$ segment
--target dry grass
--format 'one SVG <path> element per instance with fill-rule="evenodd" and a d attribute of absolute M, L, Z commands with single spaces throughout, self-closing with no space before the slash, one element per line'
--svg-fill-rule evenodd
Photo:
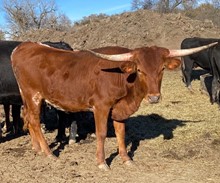
<path fill-rule="evenodd" d="M 135 144 L 140 144 L 142 140 L 149 139 L 149 143 L 143 145 L 146 146 L 148 154 L 150 149 L 152 150 L 149 155 L 152 156 L 152 153 L 156 156 L 181 160 L 182 159 L 187 159 L 206 158 L 211 156 L 214 159 L 215 153 L 219 154 L 220 146 L 220 112 L 217 104 L 212 105 L 209 100 L 208 96 L 200 92 L 200 81 L 195 79 L 192 83 L 194 90 L 193 94 L 189 92 L 182 82 L 181 77 L 181 71 L 165 71 L 162 87 L 163 98 L 161 102 L 155 105 L 142 106 L 134 116 L 128 120 L 128 133 L 130 139 L 139 137 L 139 141 Z M 136 131 L 133 130 L 136 125 Z M 133 125 L 135 120 L 135 126 Z M 133 133 L 129 133 L 130 130 Z"/>

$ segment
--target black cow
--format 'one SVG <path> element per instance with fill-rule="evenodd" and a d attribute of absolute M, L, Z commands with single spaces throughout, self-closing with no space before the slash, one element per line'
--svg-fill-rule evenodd
<path fill-rule="evenodd" d="M 210 66 L 210 50 L 212 50 L 214 48 L 212 47 L 210 48 L 194 54 L 182 57 L 182 63 L 181 68 L 183 76 L 183 81 L 186 85 L 190 91 L 192 91 L 191 82 L 192 69 L 198 66 L 205 70 L 209 72 L 212 72 Z M 181 49 L 185 49 L 190 48 L 201 46 L 215 42 L 216 42 L 220 41 L 220 39 L 210 38 L 201 38 L 196 37 L 192 38 L 187 38 L 182 41 L 181 45 Z"/>
<path fill-rule="evenodd" d="M 18 132 L 18 126 L 19 122 L 18 121 L 20 118 L 20 108 L 22 104 L 22 100 L 21 99 L 20 94 L 16 80 L 13 73 L 10 60 L 10 56 L 14 48 L 20 44 L 22 42 L 14 41 L 0 41 L 0 104 L 4 105 L 6 125 L 7 131 L 10 131 L 12 126 L 9 124 L 11 124 L 9 118 L 9 106 L 12 105 L 13 117 L 13 126 L 16 133 Z M 19 111 L 18 113 L 16 112 Z"/>
<path fill-rule="evenodd" d="M 219 106 L 220 104 L 220 41 L 219 44 L 212 48 L 210 52 L 211 52 L 210 60 L 212 61 L 210 63 L 211 67 L 211 71 L 213 76 L 212 83 L 212 87 L 211 94 L 212 92 L 211 101 L 212 103 L 216 102 Z"/>
<path fill-rule="evenodd" d="M 22 42 L 18 41 L 0 41 L 0 104 L 3 104 L 4 108 L 5 116 L 6 128 L 7 132 L 13 131 L 16 135 L 17 134 L 22 131 L 22 125 L 20 116 L 20 112 L 22 104 L 22 102 L 20 94 L 18 87 L 17 82 L 14 76 L 11 65 L 10 58 L 12 51 Z M 61 49 L 69 50 L 73 50 L 70 45 L 64 42 L 53 42 L 47 41 L 43 43 L 49 46 Z M 58 120 L 63 122 L 68 120 L 69 121 L 74 119 L 75 118 L 71 115 L 67 115 L 63 113 L 65 112 L 60 111 L 56 111 L 56 112 L 58 116 Z M 12 112 L 13 124 L 11 125 L 9 116 L 10 112 L 10 104 L 12 107 Z M 73 136 L 75 136 L 74 131 L 76 131 L 76 123 L 73 122 L 72 125 L 73 132 Z M 58 132 L 57 138 L 60 140 L 61 136 Z M 65 129 L 63 124 L 61 128 L 61 132 Z M 42 108 L 43 111 L 47 110 L 47 106 L 43 107 L 45 108 Z M 45 118 L 45 114 L 42 118 L 43 119 Z M 76 138 L 71 136 L 74 140 Z M 59 121 L 58 124 L 60 124 Z"/>

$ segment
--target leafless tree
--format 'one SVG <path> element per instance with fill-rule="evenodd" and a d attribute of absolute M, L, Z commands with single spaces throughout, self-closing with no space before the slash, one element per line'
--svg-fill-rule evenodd
<path fill-rule="evenodd" d="M 190 0 L 133 0 L 132 3 L 132 9 L 153 9 L 162 13 L 168 13 L 173 12 L 176 8 L 180 6 L 185 7 L 192 7 L 195 2 L 196 1 Z"/>
<path fill-rule="evenodd" d="M 220 0 L 212 0 L 212 3 L 215 8 L 220 9 Z"/>
<path fill-rule="evenodd" d="M 184 0 L 182 4 L 181 4 L 183 8 L 183 10 L 191 10 L 195 8 L 198 4 L 198 1 L 193 0 L 195 1 L 191 0 L 185 0 L 185 2 Z"/>
<path fill-rule="evenodd" d="M 133 10 L 142 9 L 152 9 L 154 5 L 154 0 L 133 0 L 132 3 L 132 8 Z"/>
<path fill-rule="evenodd" d="M 58 29 L 62 27 L 63 27 L 66 23 L 69 27 L 71 23 L 69 19 L 64 15 L 63 14 L 59 15 L 57 13 L 57 8 L 54 0 L 3 0 L 3 11 L 5 11 L 6 15 L 6 21 L 11 34 L 15 36 L 21 34 L 23 34 L 28 31 L 34 29 L 50 28 L 54 28 Z"/>
<path fill-rule="evenodd" d="M 182 7 L 187 8 L 192 7 L 195 3 L 195 1 L 193 0 L 158 0 L 160 1 L 156 4 L 158 5 L 157 7 L 159 12 L 164 13 L 170 13 L 174 11 L 176 9 L 181 6 Z"/>
<path fill-rule="evenodd" d="M 220 18 L 219 20 L 220 14 L 220 10 L 215 4 L 209 3 L 203 3 L 199 5 L 199 6 L 192 10 L 186 11 L 184 12 L 186 16 L 187 16 L 193 19 L 196 19 L 204 21 L 205 20 L 211 20 L 211 22 L 215 25 L 220 26 Z"/>

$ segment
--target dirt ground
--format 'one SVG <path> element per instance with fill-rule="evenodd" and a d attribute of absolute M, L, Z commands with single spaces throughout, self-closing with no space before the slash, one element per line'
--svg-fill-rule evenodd
<path fill-rule="evenodd" d="M 127 147 L 129 154 L 135 162 L 135 166 L 130 167 L 123 164 L 117 153 L 117 145 L 115 135 L 108 136 L 105 146 L 107 162 L 110 164 L 111 170 L 107 172 L 100 171 L 96 165 L 95 153 L 96 149 L 96 142 L 94 138 L 88 137 L 76 144 L 70 145 L 53 143 L 57 132 L 46 133 L 45 135 L 54 154 L 59 158 L 55 161 L 47 158 L 43 155 L 35 154 L 31 149 L 31 143 L 29 135 L 19 137 L 7 136 L 5 133 L 0 145 L 0 178 L 1 182 L 10 183 L 23 182 L 21 183 L 50 182 L 58 183 L 75 182 L 109 182 L 113 183 L 120 182 L 126 182 L 137 183 L 142 182 L 155 183 L 159 182 L 164 183 L 172 182 L 177 183 L 216 183 L 220 182 L 220 129 L 219 120 L 220 115 L 218 106 L 210 104 L 208 96 L 203 94 L 199 91 L 200 83 L 197 79 L 193 83 L 195 93 L 191 94 L 184 86 L 181 80 L 180 71 L 166 71 L 164 77 L 162 89 L 163 99 L 159 104 L 146 106 L 142 105 L 138 111 L 126 121 L 126 135 Z M 110 134 L 114 134 L 112 128 L 109 128 Z M 5 119 L 1 118 L 2 122 Z"/>
<path fill-rule="evenodd" d="M 127 147 L 129 154 L 135 162 L 135 166 L 127 166 L 123 164 L 117 152 L 117 145 L 113 130 L 110 125 L 109 130 L 110 134 L 106 140 L 105 147 L 107 161 L 110 166 L 111 170 L 106 172 L 101 171 L 97 168 L 95 156 L 96 148 L 96 139 L 90 136 L 76 144 L 69 145 L 64 143 L 54 143 L 56 131 L 44 134 L 54 154 L 58 157 L 57 160 L 49 159 L 42 155 L 36 154 L 32 151 L 31 146 L 30 136 L 28 135 L 17 137 L 5 134 L 0 141 L 0 181 L 6 183 L 35 183 L 39 182 L 68 183 L 85 183 L 89 182 L 94 183 L 126 183 L 169 183 L 220 183 L 220 113 L 219 108 L 216 104 L 212 105 L 209 100 L 209 97 L 200 92 L 200 81 L 196 79 L 191 83 L 195 91 L 192 95 L 182 83 L 180 70 L 175 71 L 165 71 L 162 86 L 162 101 L 154 105 L 142 105 L 137 112 L 126 121 L 126 137 Z M 74 29 L 67 32 L 52 32 L 48 29 L 44 34 L 32 33 L 24 38 L 19 38 L 22 40 L 28 39 L 38 41 L 46 40 L 57 41 L 63 40 L 69 43 L 75 48 L 82 49 L 99 47 L 109 45 L 119 45 L 133 48 L 134 47 L 154 45 L 163 46 L 171 48 L 179 48 L 182 39 L 195 36 L 206 37 L 220 37 L 220 30 L 210 22 L 206 20 L 202 22 L 191 20 L 181 15 L 167 15 L 162 17 L 152 12 L 143 11 L 139 11 L 135 13 L 125 13 L 121 15 L 117 15 L 104 19 L 93 21 L 86 25 L 77 25 Z M 4 116 L 1 109 L 0 121 L 4 122 Z"/>

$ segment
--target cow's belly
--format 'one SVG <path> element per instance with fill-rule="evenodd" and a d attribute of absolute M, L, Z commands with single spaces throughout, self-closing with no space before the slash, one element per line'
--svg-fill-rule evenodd
<path fill-rule="evenodd" d="M 64 101 L 61 105 L 61 103 L 55 102 L 47 99 L 44 101 L 48 104 L 49 104 L 55 108 L 62 111 L 73 112 L 88 111 L 94 112 L 93 111 L 94 106 L 93 108 L 93 106 L 85 105 L 87 104 L 82 104 L 78 103 L 78 104 L 75 103 L 70 101 L 66 103 Z"/>

